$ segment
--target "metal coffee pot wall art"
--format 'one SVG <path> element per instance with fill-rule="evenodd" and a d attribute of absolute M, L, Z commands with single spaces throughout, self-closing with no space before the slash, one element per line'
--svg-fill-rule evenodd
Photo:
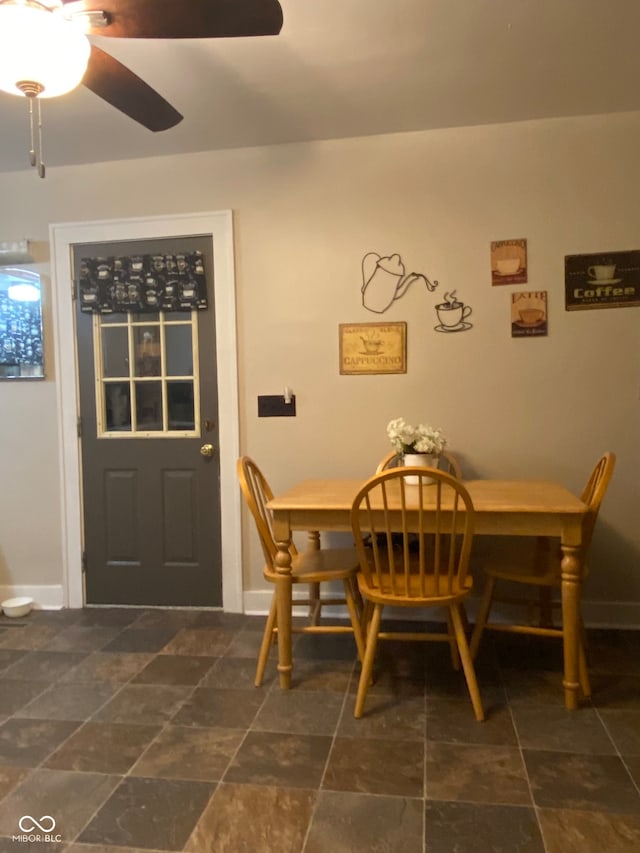
<path fill-rule="evenodd" d="M 403 297 L 414 282 L 419 281 L 423 282 L 429 292 L 435 291 L 439 284 L 437 280 L 430 280 L 425 274 L 413 272 L 406 273 L 404 264 L 399 254 L 395 253 L 385 257 L 375 252 L 369 252 L 362 259 L 362 304 L 369 311 L 380 314 L 388 310 L 395 301 Z M 469 330 L 473 326 L 467 319 L 473 310 L 456 297 L 456 290 L 445 294 L 443 301 L 435 306 L 438 324 L 434 327 L 436 331 L 449 333 Z"/>

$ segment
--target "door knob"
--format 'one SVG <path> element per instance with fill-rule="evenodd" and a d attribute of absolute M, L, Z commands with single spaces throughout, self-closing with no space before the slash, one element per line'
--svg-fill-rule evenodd
<path fill-rule="evenodd" d="M 214 448 L 212 444 L 203 444 L 200 449 L 200 453 L 203 457 L 207 458 L 211 458 L 214 452 Z"/>

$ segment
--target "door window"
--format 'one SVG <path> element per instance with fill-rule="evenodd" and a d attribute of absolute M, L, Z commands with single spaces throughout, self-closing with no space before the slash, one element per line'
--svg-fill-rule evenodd
<path fill-rule="evenodd" d="M 194 367 L 197 363 L 197 311 L 144 314 L 93 315 L 98 437 L 171 437 L 198 436 L 201 432 L 194 415 L 199 409 L 199 378 Z"/>

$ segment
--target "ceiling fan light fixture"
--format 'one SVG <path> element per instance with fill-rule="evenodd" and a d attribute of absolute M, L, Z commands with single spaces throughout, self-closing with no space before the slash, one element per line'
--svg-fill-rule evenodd
<path fill-rule="evenodd" d="M 79 26 L 39 3 L 28 0 L 21 2 L 0 2 L 0 89 L 11 94 L 32 97 L 50 98 L 62 95 L 76 88 L 81 82 L 86 70 L 90 53 L 90 44 L 86 36 Z"/>

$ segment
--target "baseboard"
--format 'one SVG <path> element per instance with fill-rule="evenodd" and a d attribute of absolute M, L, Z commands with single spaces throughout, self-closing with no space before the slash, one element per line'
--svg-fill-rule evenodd
<path fill-rule="evenodd" d="M 57 610 L 62 608 L 64 604 L 64 591 L 62 585 L 2 585 L 0 588 L 0 602 L 15 597 L 29 597 L 33 599 L 34 603 L 34 609 L 51 610 Z"/>
<path fill-rule="evenodd" d="M 583 601 L 582 606 L 583 618 L 588 628 L 612 628 L 640 630 L 640 602 L 611 602 Z M 248 590 L 244 592 L 244 612 L 251 615 L 267 615 L 274 590 Z M 491 617 L 496 621 L 514 621 L 518 612 L 516 607 L 497 603 Z M 390 618 L 402 618 L 410 620 L 423 618 L 418 612 L 413 612 L 407 608 L 390 608 L 384 612 Z M 323 612 L 336 618 L 349 619 L 346 607 L 332 607 Z M 474 620 L 478 605 L 478 598 L 472 598 L 466 608 L 470 621 Z M 304 590 L 293 589 L 294 602 L 305 594 Z M 301 608 L 297 610 L 294 605 L 294 615 L 304 615 L 305 609 Z"/>

